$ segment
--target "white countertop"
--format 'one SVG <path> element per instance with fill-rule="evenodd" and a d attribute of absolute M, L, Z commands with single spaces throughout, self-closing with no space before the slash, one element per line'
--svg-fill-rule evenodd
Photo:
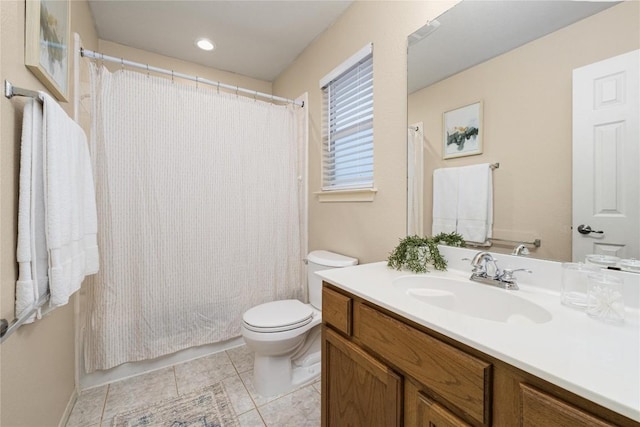
<path fill-rule="evenodd" d="M 393 279 L 414 274 L 388 268 L 385 261 L 352 267 L 327 270 L 316 273 L 329 283 L 431 329 L 476 349 L 632 419 L 640 422 L 640 316 L 637 308 L 627 308 L 625 323 L 618 325 L 609 324 L 589 317 L 583 312 L 562 306 L 559 292 L 527 284 L 526 280 L 520 280 L 520 290 L 511 291 L 495 288 L 496 292 L 516 292 L 518 296 L 542 306 L 552 314 L 552 321 L 539 324 L 513 324 L 481 319 L 456 313 L 420 302 L 392 285 Z M 469 271 L 453 270 L 450 263 L 449 272 L 433 271 L 425 275 L 449 277 L 466 281 L 470 275 Z"/>

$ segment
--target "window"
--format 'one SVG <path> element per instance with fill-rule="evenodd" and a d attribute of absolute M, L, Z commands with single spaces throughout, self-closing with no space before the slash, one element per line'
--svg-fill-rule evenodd
<path fill-rule="evenodd" d="M 370 43 L 320 81 L 320 85 L 323 91 L 324 104 L 322 186 L 322 191 L 360 189 L 369 189 L 373 187 L 373 70 L 372 47 Z"/>

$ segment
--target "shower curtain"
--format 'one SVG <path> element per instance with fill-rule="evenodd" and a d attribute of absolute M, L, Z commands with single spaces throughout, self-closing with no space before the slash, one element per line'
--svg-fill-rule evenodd
<path fill-rule="evenodd" d="M 300 145 L 304 118 L 300 107 L 277 105 L 219 92 L 214 88 L 195 87 L 127 70 L 110 73 L 106 68 L 91 64 L 93 124 L 90 148 L 95 166 L 101 270 L 88 284 L 85 337 L 85 368 L 87 372 L 114 367 L 122 363 L 150 359 L 190 347 L 226 340 L 240 335 L 242 312 L 257 304 L 276 299 L 305 298 L 301 215 L 303 191 Z"/>

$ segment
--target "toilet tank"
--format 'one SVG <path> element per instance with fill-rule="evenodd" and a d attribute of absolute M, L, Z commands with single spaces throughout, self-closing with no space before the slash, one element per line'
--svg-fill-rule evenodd
<path fill-rule="evenodd" d="M 309 253 L 307 257 L 308 262 L 307 269 L 307 280 L 309 295 L 309 302 L 316 308 L 322 310 L 322 279 L 315 274 L 316 271 L 352 266 L 358 264 L 358 259 L 323 250 L 317 250 Z"/>

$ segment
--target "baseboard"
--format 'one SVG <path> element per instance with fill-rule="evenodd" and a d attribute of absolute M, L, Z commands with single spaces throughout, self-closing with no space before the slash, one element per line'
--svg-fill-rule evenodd
<path fill-rule="evenodd" d="M 58 425 L 58 427 L 65 427 L 68 422 L 69 419 L 74 406 L 77 400 L 78 396 L 75 387 L 71 395 L 61 419 Z"/>

